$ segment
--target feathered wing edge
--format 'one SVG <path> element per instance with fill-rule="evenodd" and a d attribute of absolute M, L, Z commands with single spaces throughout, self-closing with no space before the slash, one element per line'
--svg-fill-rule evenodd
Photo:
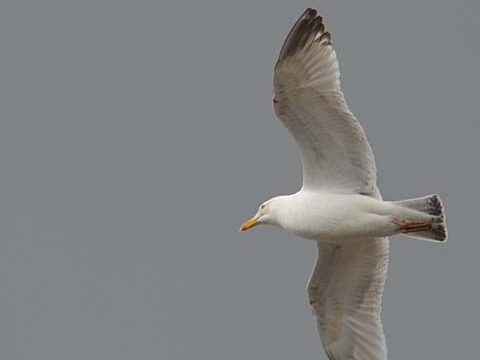
<path fill-rule="evenodd" d="M 283 67 L 288 72 L 294 70 L 299 78 L 303 80 L 309 80 L 312 82 L 307 85 L 330 84 L 339 86 L 339 77 L 338 64 L 335 51 L 331 42 L 331 34 L 325 28 L 322 16 L 318 15 L 316 10 L 309 8 L 302 15 L 292 27 L 285 40 L 280 51 L 277 62 L 275 66 L 275 70 L 281 72 Z M 288 58 L 296 58 L 297 67 L 290 63 Z"/>
<path fill-rule="evenodd" d="M 304 46 L 306 41 L 312 32 L 311 27 L 315 24 L 316 32 L 320 32 L 323 33 L 325 29 L 323 24 L 323 20 L 321 16 L 317 16 L 317 11 L 308 7 L 303 14 L 298 19 L 289 32 L 280 51 L 278 58 L 277 65 L 288 56 L 293 54 L 298 51 L 298 49 Z"/>
<path fill-rule="evenodd" d="M 304 187 L 322 187 L 365 194 L 371 192 L 376 182 L 376 172 L 375 159 L 363 128 L 349 110 L 340 87 L 340 73 L 336 54 L 330 39 L 330 33 L 325 30 L 322 17 L 313 9 L 307 9 L 291 29 L 280 51 L 273 78 L 275 113 L 297 142 L 302 154 Z"/>
<path fill-rule="evenodd" d="M 313 310 L 322 344 L 326 353 L 331 360 L 344 360 L 348 359 L 363 360 L 386 360 L 387 351 L 381 318 L 381 303 L 388 265 L 388 258 L 389 242 L 387 238 L 378 238 L 340 246 L 329 244 L 318 243 L 318 251 L 316 264 L 309 281 L 307 289 L 309 300 Z"/>

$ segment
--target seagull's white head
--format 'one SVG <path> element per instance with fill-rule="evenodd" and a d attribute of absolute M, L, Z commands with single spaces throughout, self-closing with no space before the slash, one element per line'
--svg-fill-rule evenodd
<path fill-rule="evenodd" d="M 271 199 L 261 204 L 257 212 L 254 216 L 243 223 L 239 231 L 245 231 L 255 226 L 262 224 L 279 225 L 278 217 L 280 209 L 284 200 L 285 196 L 280 196 Z"/>

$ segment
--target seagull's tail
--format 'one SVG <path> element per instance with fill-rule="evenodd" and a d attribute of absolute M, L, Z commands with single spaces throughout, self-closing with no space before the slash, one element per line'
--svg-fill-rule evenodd
<path fill-rule="evenodd" d="M 446 220 L 442 201 L 438 195 L 434 194 L 423 197 L 399 201 L 395 202 L 396 205 L 412 210 L 413 219 L 403 220 L 397 220 L 400 227 L 400 232 L 409 236 L 446 242 L 447 238 Z M 415 213 L 421 216 L 416 217 Z"/>

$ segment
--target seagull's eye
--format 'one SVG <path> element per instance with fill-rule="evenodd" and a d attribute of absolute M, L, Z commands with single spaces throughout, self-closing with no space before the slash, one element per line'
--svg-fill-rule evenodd
<path fill-rule="evenodd" d="M 260 210 L 261 208 L 262 210 L 265 208 L 265 204 L 263 204 L 260 206 Z"/>

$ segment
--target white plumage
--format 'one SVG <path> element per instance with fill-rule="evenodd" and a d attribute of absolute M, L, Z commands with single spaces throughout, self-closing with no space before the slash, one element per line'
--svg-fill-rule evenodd
<path fill-rule="evenodd" d="M 441 201 L 437 195 L 395 202 L 383 201 L 376 184 L 376 169 L 374 157 L 364 131 L 347 106 L 340 88 L 340 74 L 336 54 L 322 20 L 315 10 L 307 9 L 290 31 L 280 52 L 273 76 L 273 101 L 276 114 L 292 135 L 301 150 L 303 169 L 303 187 L 295 194 L 276 197 L 262 204 L 254 217 L 243 224 L 241 229 L 246 230 L 258 224 L 270 224 L 279 226 L 296 235 L 315 240 L 318 246 L 318 257 L 307 287 L 308 296 L 313 309 L 322 343 L 330 360 L 385 360 L 387 353 L 380 315 L 382 295 L 387 272 L 389 243 L 387 236 L 400 233 L 431 240 L 446 241 L 445 218 Z"/>

